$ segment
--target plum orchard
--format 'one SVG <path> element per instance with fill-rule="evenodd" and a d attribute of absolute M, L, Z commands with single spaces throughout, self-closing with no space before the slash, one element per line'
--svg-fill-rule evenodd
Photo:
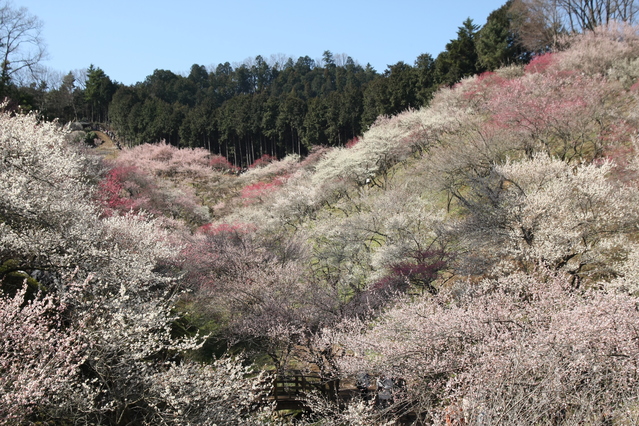
<path fill-rule="evenodd" d="M 174 332 L 179 285 L 192 290 L 179 301 L 215 338 L 281 370 L 304 367 L 328 380 L 366 373 L 400 379 L 381 409 L 356 398 L 344 406 L 317 399 L 309 401 L 317 415 L 329 424 L 385 424 L 408 412 L 429 424 L 638 424 L 639 352 L 637 293 L 639 288 L 638 197 L 639 38 L 637 27 L 609 26 L 569 39 L 569 49 L 538 57 L 527 66 L 509 66 L 437 91 L 429 107 L 378 119 L 367 132 L 346 148 L 319 148 L 302 161 L 295 155 L 277 161 L 266 156 L 238 177 L 227 162 L 200 149 L 181 150 L 165 144 L 140 146 L 123 152 L 101 179 L 96 163 L 65 143 L 62 129 L 29 116 L 0 115 L 0 329 L 7 338 L 0 346 L 0 413 L 15 423 L 46 421 L 97 424 L 199 424 L 260 423 L 257 397 L 266 385 L 259 374 L 250 379 L 240 363 L 228 358 L 206 366 L 189 362 L 183 353 L 198 346 L 198 339 Z"/>

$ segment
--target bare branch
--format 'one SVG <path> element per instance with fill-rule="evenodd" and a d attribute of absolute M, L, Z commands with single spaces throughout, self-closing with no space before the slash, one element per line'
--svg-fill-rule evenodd
<path fill-rule="evenodd" d="M 5 85 L 18 72 L 27 71 L 35 77 L 37 66 L 47 56 L 45 44 L 41 36 L 43 22 L 34 15 L 30 14 L 26 8 L 22 7 L 18 9 L 13 8 L 10 3 L 5 3 L 0 9 L 0 67 L 1 77 Z"/>

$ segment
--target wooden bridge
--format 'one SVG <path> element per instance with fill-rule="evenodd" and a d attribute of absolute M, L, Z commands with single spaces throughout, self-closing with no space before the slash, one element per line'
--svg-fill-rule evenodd
<path fill-rule="evenodd" d="M 270 399 L 275 402 L 275 410 L 282 411 L 287 410 L 309 412 L 309 408 L 305 403 L 307 395 L 312 392 L 316 392 L 328 399 L 342 403 L 347 402 L 357 395 L 363 397 L 362 390 L 347 381 L 344 386 L 340 388 L 340 379 L 327 379 L 315 374 L 304 374 L 298 370 L 290 370 L 283 374 L 278 374 L 276 377 Z M 417 417 L 414 412 L 405 411 L 397 417 L 398 424 L 413 424 Z M 369 388 L 366 391 L 369 398 L 374 398 L 377 393 L 377 388 Z M 380 410 L 384 410 L 384 404 L 379 405 Z"/>
<path fill-rule="evenodd" d="M 271 399 L 275 402 L 276 410 L 308 410 L 304 402 L 305 396 L 312 392 L 318 392 L 326 398 L 334 400 L 345 397 L 351 390 L 340 390 L 340 383 L 339 379 L 324 379 L 318 375 L 310 374 L 302 374 L 302 372 L 297 370 L 291 370 L 283 374 L 278 374 L 274 383 Z"/>

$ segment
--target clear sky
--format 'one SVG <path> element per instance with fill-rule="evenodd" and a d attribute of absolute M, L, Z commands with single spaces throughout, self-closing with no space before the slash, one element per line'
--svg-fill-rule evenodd
<path fill-rule="evenodd" d="M 272 0 L 268 1 L 246 0 L 226 1 L 208 0 L 12 0 L 14 7 L 24 6 L 44 22 L 43 35 L 50 57 L 44 64 L 51 69 L 64 72 L 85 68 L 92 64 L 103 69 L 111 79 L 128 85 L 142 81 L 156 69 L 164 69 L 187 74 L 192 64 L 209 66 L 228 61 L 233 64 L 261 54 L 267 60 L 273 53 L 296 57 L 307 55 L 318 60 L 326 49 L 336 54 L 345 53 L 364 66 L 369 63 L 381 73 L 388 65 L 403 61 L 412 65 L 419 54 L 430 53 L 435 57 L 456 34 L 458 28 L 468 16 L 477 24 L 483 25 L 489 13 L 504 4 L 506 0 Z"/>

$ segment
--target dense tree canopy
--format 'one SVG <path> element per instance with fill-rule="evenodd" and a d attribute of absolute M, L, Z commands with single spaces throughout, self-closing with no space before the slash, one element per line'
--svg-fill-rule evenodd
<path fill-rule="evenodd" d="M 446 46 L 446 50 L 438 55 L 436 62 L 436 76 L 437 80 L 446 84 L 451 85 L 460 80 L 461 78 L 471 76 L 483 70 L 478 57 L 476 46 L 476 39 L 480 26 L 474 24 L 472 19 L 468 18 L 458 30 L 456 39 L 450 41 Z"/>
<path fill-rule="evenodd" d="M 528 62 L 530 59 L 530 54 L 523 45 L 521 39 L 520 31 L 516 26 L 516 22 L 519 18 L 513 6 L 514 0 L 509 0 L 501 7 L 493 12 L 488 16 L 486 24 L 479 31 L 476 43 L 476 47 L 479 63 L 485 68 L 491 70 L 495 69 L 501 66 Z"/>

